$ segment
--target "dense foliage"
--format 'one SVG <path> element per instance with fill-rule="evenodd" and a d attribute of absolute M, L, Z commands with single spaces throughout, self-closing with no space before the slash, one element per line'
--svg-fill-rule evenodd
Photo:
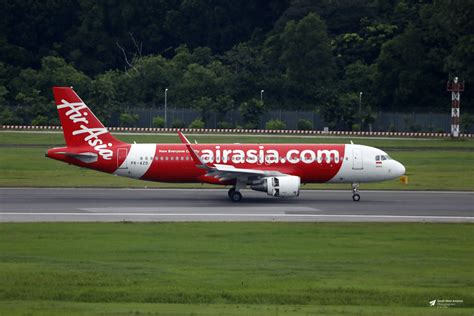
<path fill-rule="evenodd" d="M 474 1 L 372 0 L 332 0 L 215 1 L 203 0 L 159 1 L 87 0 L 65 1 L 1 1 L 0 16 L 0 120 L 5 123 L 57 124 L 50 87 L 54 85 L 72 85 L 106 121 L 112 113 L 122 113 L 126 118 L 130 107 L 160 107 L 164 101 L 164 89 L 168 88 L 168 105 L 176 107 L 194 107 L 200 111 L 203 121 L 211 110 L 221 117 L 232 109 L 238 109 L 250 128 L 259 121 L 253 117 L 268 109 L 307 110 L 319 112 L 328 123 L 343 124 L 348 128 L 372 122 L 374 111 L 449 111 L 449 97 L 444 87 L 448 77 L 456 75 L 466 80 L 467 91 L 463 94 L 462 111 L 474 112 L 473 93 L 468 91 L 474 78 Z M 363 117 L 359 117 L 360 92 L 363 92 Z"/>

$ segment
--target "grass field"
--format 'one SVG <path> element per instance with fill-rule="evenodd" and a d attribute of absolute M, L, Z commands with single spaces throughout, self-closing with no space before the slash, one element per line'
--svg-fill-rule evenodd
<path fill-rule="evenodd" d="M 45 149 L 64 144 L 62 133 L 34 133 L 0 132 L 0 186 L 58 186 L 79 187 L 83 186 L 108 187 L 201 187 L 201 184 L 173 184 L 146 182 L 124 178 L 114 177 L 110 175 L 70 166 L 44 157 Z M 359 138 L 353 140 L 357 143 L 375 146 L 385 150 L 394 158 L 400 161 L 406 166 L 409 179 L 409 185 L 402 184 L 397 180 L 371 184 L 363 184 L 360 189 L 443 190 L 474 190 L 474 140 L 424 139 L 393 139 Z M 221 135 L 190 135 L 189 139 L 196 139 L 201 143 L 247 142 L 329 143 L 348 143 L 350 138 L 293 137 L 271 136 Z M 148 142 L 167 143 L 180 141 L 176 135 L 129 135 L 117 135 L 123 141 L 143 143 Z M 310 184 L 302 188 L 348 189 L 349 185 Z"/>
<path fill-rule="evenodd" d="M 349 224 L 327 223 L 178 223 L 161 224 L 153 223 L 37 223 L 33 224 L 0 224 L 0 310 L 8 314 L 66 313 L 87 314 L 95 313 L 116 314 L 158 313 L 163 314 L 253 314 L 257 315 L 294 314 L 431 315 L 435 314 L 472 315 L 474 311 L 474 253 L 471 248 L 474 242 L 473 224 L 379 224 L 355 223 Z M 454 308 L 429 307 L 428 302 L 434 299 L 464 300 Z"/>
<path fill-rule="evenodd" d="M 405 148 L 446 149 L 467 149 L 474 150 L 474 140 L 470 139 L 466 139 L 452 140 L 448 138 L 379 138 L 361 137 L 305 136 L 283 135 L 266 135 L 212 134 L 207 135 L 199 134 L 186 134 L 191 141 L 197 140 L 200 143 L 232 143 L 236 142 L 243 143 L 349 143 L 352 139 L 355 143 L 379 147 L 397 149 Z M 62 132 L 22 132 L 0 131 L 0 144 L 29 144 L 59 146 L 63 146 L 64 142 Z M 122 133 L 111 133 L 120 140 L 130 143 L 134 141 L 138 143 L 179 143 L 180 141 L 177 134 L 144 134 Z"/>

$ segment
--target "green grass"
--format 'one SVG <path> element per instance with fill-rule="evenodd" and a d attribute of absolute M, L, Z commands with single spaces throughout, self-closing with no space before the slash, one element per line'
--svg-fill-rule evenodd
<path fill-rule="evenodd" d="M 39 223 L 33 224 L 0 224 L 0 310 L 10 310 L 17 313 L 41 309 L 71 309 L 78 312 L 120 311 L 124 313 L 149 312 L 161 309 L 179 312 L 198 310 L 201 314 L 226 313 L 224 309 L 259 314 L 272 314 L 285 311 L 359 314 L 430 314 L 438 308 L 428 308 L 428 301 L 434 299 L 457 299 L 465 301 L 460 306 L 439 311 L 458 313 L 474 312 L 474 253 L 472 249 L 474 237 L 472 224 L 410 224 L 394 223 L 378 224 L 356 223 L 173 223 Z"/>
<path fill-rule="evenodd" d="M 224 135 L 218 135 L 186 134 L 188 138 L 192 141 L 196 140 L 200 143 L 233 143 L 237 142 L 242 143 L 350 143 L 351 139 L 354 143 L 378 147 L 385 149 L 395 148 L 442 149 L 461 149 L 474 150 L 474 140 L 470 139 L 466 139 L 452 140 L 448 138 L 439 139 L 435 138 L 424 139 L 412 138 L 400 139 L 402 138 L 380 138 L 346 137 L 298 136 L 268 135 L 240 135 L 236 134 Z M 61 132 L 51 132 L 47 133 L 39 132 L 22 132 L 0 131 L 0 144 L 20 144 L 63 145 L 64 139 Z M 134 141 L 138 143 L 176 143 L 181 142 L 176 134 L 151 134 L 143 135 L 130 133 L 128 134 L 123 133 L 119 134 L 113 133 L 120 140 L 130 143 Z"/>
<path fill-rule="evenodd" d="M 171 184 L 142 181 L 118 177 L 68 165 L 44 157 L 44 152 L 49 148 L 63 143 L 62 134 L 54 133 L 47 134 L 41 133 L 13 133 L 1 132 L 0 137 L 0 170 L 0 186 L 27 186 L 52 187 L 56 186 L 77 187 L 87 186 L 92 187 L 201 187 L 201 184 Z M 389 152 L 392 157 L 400 161 L 406 166 L 409 179 L 409 185 L 405 185 L 396 180 L 379 183 L 363 184 L 361 189 L 442 190 L 474 190 L 474 140 L 458 140 L 454 141 L 441 139 L 419 140 L 361 139 L 356 142 L 383 148 L 394 147 Z M 271 142 L 332 142 L 347 143 L 349 139 L 337 138 L 312 138 L 282 137 L 226 136 L 209 135 L 211 136 L 195 136 L 201 142 L 256 142 L 260 141 Z M 134 140 L 138 142 L 175 142 L 179 141 L 176 135 L 120 135 L 120 138 L 130 142 Z M 344 184 L 335 185 L 325 184 L 311 184 L 303 187 L 317 189 L 348 189 L 350 185 Z M 209 184 L 205 187 L 214 187 Z M 36 146 L 24 146 L 27 144 Z"/>
<path fill-rule="evenodd" d="M 238 305 L 232 304 L 164 304 L 142 303 L 88 303 L 45 301 L 0 301 L 0 310 L 7 315 L 119 315 L 188 315 L 192 316 L 203 315 L 257 315 L 261 316 L 272 315 L 372 315 L 376 316 L 383 315 L 427 316 L 436 315 L 472 315 L 470 309 L 457 308 L 400 307 L 396 306 L 385 307 L 371 306 L 334 306 L 328 305 L 324 306 L 310 305 L 270 305 L 242 304 Z"/>

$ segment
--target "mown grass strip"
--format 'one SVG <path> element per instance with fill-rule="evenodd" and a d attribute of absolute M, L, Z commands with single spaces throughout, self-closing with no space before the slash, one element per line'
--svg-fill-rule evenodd
<path fill-rule="evenodd" d="M 380 138 L 336 137 L 304 136 L 261 135 L 224 135 L 226 134 L 218 135 L 187 134 L 188 138 L 193 141 L 195 139 L 200 143 L 308 143 L 349 143 L 352 139 L 354 143 L 378 147 L 383 149 L 396 148 L 409 148 L 414 149 L 418 148 L 435 149 L 469 149 L 474 150 L 474 139 L 461 139 L 457 140 L 445 139 L 428 139 L 408 138 L 404 139 L 398 138 Z M 62 133 L 58 132 L 47 132 L 43 133 L 31 132 L 22 132 L 0 131 L 0 144 L 29 144 L 60 145 L 64 144 L 64 139 Z M 176 134 L 116 134 L 112 133 L 119 139 L 130 143 L 135 141 L 138 143 L 180 143 L 179 139 Z"/>
<path fill-rule="evenodd" d="M 474 287 L 473 278 L 474 255 L 472 248 L 474 237 L 472 224 L 423 224 L 391 223 L 379 224 L 357 223 L 350 224 L 334 223 L 171 223 L 164 224 L 141 223 L 38 223 L 34 224 L 0 224 L 0 301 L 36 301 L 108 303 L 213 304 L 234 304 L 426 307 L 430 299 L 463 299 L 462 307 L 474 307 Z"/>
<path fill-rule="evenodd" d="M 472 310 L 467 308 L 413 307 L 390 306 L 386 307 L 376 306 L 342 306 L 320 305 L 281 305 L 249 304 L 176 304 L 130 303 L 91 303 L 44 301 L 0 301 L 0 309 L 7 315 L 114 315 L 197 315 L 230 315 L 256 315 L 261 316 L 272 315 L 358 315 L 374 316 L 385 315 L 389 316 L 394 315 L 418 316 L 445 315 L 462 316 L 469 315 Z"/>

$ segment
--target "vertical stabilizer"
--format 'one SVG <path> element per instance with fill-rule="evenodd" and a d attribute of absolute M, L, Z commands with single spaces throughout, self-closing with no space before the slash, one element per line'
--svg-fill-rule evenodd
<path fill-rule="evenodd" d="M 62 124 L 65 141 L 68 147 L 93 147 L 98 151 L 103 153 L 108 152 L 109 148 L 122 143 L 113 137 L 71 87 L 53 87 L 53 92 L 61 124 Z"/>

